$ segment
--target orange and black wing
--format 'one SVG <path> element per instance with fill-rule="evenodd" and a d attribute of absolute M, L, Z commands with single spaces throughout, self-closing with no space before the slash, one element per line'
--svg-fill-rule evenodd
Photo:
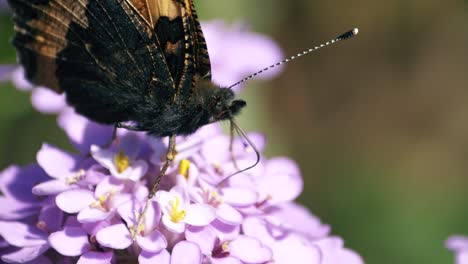
<path fill-rule="evenodd" d="M 143 104 L 150 98 L 163 102 L 173 97 L 176 86 L 153 29 L 146 20 L 152 17 L 152 13 L 141 14 L 135 11 L 135 6 L 140 10 L 150 10 L 137 5 L 140 1 L 146 3 L 145 0 L 7 0 L 14 11 L 15 35 L 12 42 L 17 49 L 20 63 L 24 66 L 27 79 L 37 85 L 43 85 L 60 92 L 65 90 L 68 102 L 75 106 L 78 112 L 96 121 L 104 123 L 113 123 L 130 120 L 133 114 L 135 104 Z"/>

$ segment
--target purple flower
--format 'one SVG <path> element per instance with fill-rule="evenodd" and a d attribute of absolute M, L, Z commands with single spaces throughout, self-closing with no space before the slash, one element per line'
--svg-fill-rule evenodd
<path fill-rule="evenodd" d="M 108 147 L 100 147 L 77 141 L 78 146 L 88 146 L 91 155 L 68 153 L 45 143 L 36 157 L 40 166 L 32 165 L 23 169 L 11 166 L 1 174 L 0 187 L 4 196 L 0 202 L 15 204 L 14 209 L 5 210 L 0 217 L 0 234 L 3 238 L 2 261 L 21 263 L 46 259 L 52 256 L 84 263 L 91 261 L 102 262 L 111 260 L 118 262 L 120 258 L 136 258 L 142 263 L 160 262 L 165 263 L 282 263 L 299 262 L 329 264 L 347 263 L 356 264 L 363 263 L 359 255 L 344 247 L 341 238 L 329 236 L 330 227 L 323 224 L 307 210 L 293 201 L 302 191 L 302 180 L 297 164 L 286 158 L 262 159 L 257 167 L 230 179 L 223 185 L 216 185 L 236 169 L 229 153 L 229 137 L 222 134 L 218 124 L 213 124 L 188 137 L 179 137 L 179 151 L 175 160 L 164 177 L 164 183 L 153 200 L 140 225 L 137 220 L 145 203 L 148 189 L 159 171 L 161 160 L 156 157 L 167 150 L 167 141 L 148 137 L 140 133 L 125 131 L 119 134 L 119 140 Z M 235 139 L 234 152 L 238 166 L 243 167 L 252 163 L 256 156 L 241 139 Z M 264 136 L 257 133 L 249 133 L 251 138 L 261 150 L 266 144 Z M 76 131 L 71 131 L 70 137 L 76 136 Z"/>
<path fill-rule="evenodd" d="M 240 23 L 228 26 L 221 20 L 202 23 L 202 25 L 211 59 L 213 81 L 222 86 L 229 86 L 254 73 L 270 65 L 281 61 L 284 57 L 283 53 L 276 43 L 264 35 L 249 32 L 244 24 Z M 266 79 L 270 78 L 278 74 L 282 69 L 282 67 L 277 67 L 259 75 L 259 78 Z M 239 91 L 243 86 L 234 87 L 234 91 Z"/>
<path fill-rule="evenodd" d="M 457 264 L 468 264 L 468 237 L 460 236 L 451 236 L 446 242 L 446 247 L 451 250 L 455 252 L 456 259 L 455 262 Z"/>

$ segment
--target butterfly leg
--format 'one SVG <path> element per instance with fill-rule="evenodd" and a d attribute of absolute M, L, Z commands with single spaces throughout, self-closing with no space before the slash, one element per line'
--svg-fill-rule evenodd
<path fill-rule="evenodd" d="M 138 219 L 137 224 L 132 231 L 132 238 L 135 239 L 135 237 L 145 217 L 145 215 L 152 201 L 152 199 L 155 195 L 157 191 L 161 181 L 172 161 L 174 160 L 175 156 L 175 148 L 176 138 L 175 134 L 174 134 L 170 136 L 169 141 L 168 149 L 166 155 L 166 160 L 154 184 L 153 185 L 149 194 L 145 205 L 142 212 L 138 215 Z"/>
<path fill-rule="evenodd" d="M 234 147 L 235 131 L 233 122 L 231 120 L 230 127 L 230 141 L 229 150 L 233 164 L 234 164 L 235 169 L 239 171 L 240 170 L 237 163 L 234 152 Z"/>

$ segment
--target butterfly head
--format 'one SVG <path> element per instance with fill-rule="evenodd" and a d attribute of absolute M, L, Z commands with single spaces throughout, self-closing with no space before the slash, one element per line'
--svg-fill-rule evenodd
<path fill-rule="evenodd" d="M 239 114 L 243 108 L 247 105 L 245 101 L 240 99 L 235 99 L 234 93 L 231 89 L 227 88 L 215 88 L 209 92 L 211 92 L 207 106 L 207 110 L 210 116 L 209 123 L 215 122 L 223 120 L 229 120 Z"/>

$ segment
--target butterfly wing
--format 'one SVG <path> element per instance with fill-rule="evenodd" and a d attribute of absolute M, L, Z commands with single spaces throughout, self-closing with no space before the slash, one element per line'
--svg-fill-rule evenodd
<path fill-rule="evenodd" d="M 203 32 L 200 25 L 196 11 L 194 7 L 193 0 L 177 0 L 183 6 L 182 13 L 184 33 L 186 37 L 185 42 L 185 66 L 182 71 L 186 74 L 181 79 L 178 88 L 179 93 L 180 91 L 185 95 L 191 95 L 197 87 L 195 83 L 201 79 L 211 80 L 211 67 L 210 60 L 206 43 Z"/>
<path fill-rule="evenodd" d="M 19 62 L 25 67 L 27 79 L 37 85 L 43 85 L 58 91 L 65 91 L 69 102 L 74 106 L 78 112 L 96 121 L 104 123 L 113 123 L 131 120 L 136 104 L 144 104 L 149 98 L 162 102 L 171 99 L 175 91 L 175 85 L 163 55 L 158 46 L 158 41 L 152 29 L 143 18 L 151 18 L 149 14 L 142 17 L 129 4 L 129 0 L 8 0 L 14 12 L 15 32 L 13 43 L 18 51 Z"/>

